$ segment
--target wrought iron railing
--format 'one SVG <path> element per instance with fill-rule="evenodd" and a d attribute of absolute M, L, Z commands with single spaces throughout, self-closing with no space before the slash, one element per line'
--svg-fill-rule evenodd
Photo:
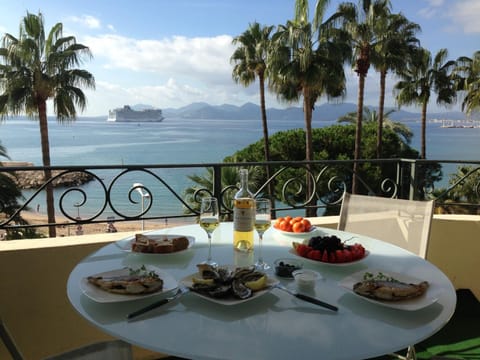
<path fill-rule="evenodd" d="M 40 181 L 39 187 L 23 191 L 25 199 L 13 214 L 6 215 L 0 199 L 0 212 L 4 216 L 0 221 L 0 230 L 57 225 L 71 225 L 138 220 L 162 220 L 197 217 L 199 199 L 207 194 L 217 197 L 220 201 L 222 214 L 226 219 L 232 214 L 231 199 L 238 188 L 234 169 L 249 167 L 252 181 L 251 189 L 256 197 L 267 196 L 274 199 L 274 215 L 295 211 L 318 215 L 338 213 L 344 191 L 351 191 L 353 160 L 323 160 L 308 162 L 281 161 L 277 162 L 147 165 L 77 166 L 53 166 L 48 168 L 55 174 L 48 182 Z M 478 214 L 480 193 L 480 161 L 468 161 L 389 159 L 373 160 L 360 160 L 360 171 L 356 174 L 359 193 L 409 199 L 436 199 L 436 206 L 449 212 L 456 211 Z M 45 189 L 49 183 L 55 184 L 55 203 L 56 213 L 66 220 L 52 224 L 19 224 L 16 220 L 26 209 L 39 211 L 45 208 Z M 0 166 L 0 176 L 16 176 L 22 172 L 25 179 L 47 169 L 41 166 Z M 468 167 L 454 180 L 448 179 L 461 167 Z M 81 174 L 89 178 L 88 182 L 81 184 L 74 182 Z M 272 175 L 269 179 L 265 179 L 267 165 Z M 68 177 L 68 186 L 62 185 Z M 459 191 L 467 185 L 468 189 Z M 273 194 L 268 193 L 273 188 Z"/>

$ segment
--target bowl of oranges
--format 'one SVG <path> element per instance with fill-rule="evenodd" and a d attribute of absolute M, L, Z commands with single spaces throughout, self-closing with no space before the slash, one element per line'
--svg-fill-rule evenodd
<path fill-rule="evenodd" d="M 273 223 L 273 228 L 278 232 L 285 235 L 294 236 L 303 236 L 307 235 L 310 236 L 317 232 L 317 228 L 311 224 L 309 220 L 300 216 L 293 217 L 288 215 L 289 216 L 281 217 L 277 218 Z"/>

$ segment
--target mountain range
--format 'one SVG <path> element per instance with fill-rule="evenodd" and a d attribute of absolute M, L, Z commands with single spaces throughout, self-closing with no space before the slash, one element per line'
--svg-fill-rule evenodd
<path fill-rule="evenodd" d="M 260 119 L 261 114 L 259 105 L 251 103 L 247 103 L 241 106 L 225 104 L 221 105 L 212 105 L 201 102 L 197 102 L 177 109 L 171 108 L 167 108 L 163 109 L 163 115 L 167 118 L 209 119 L 227 120 Z M 352 103 L 348 103 L 334 104 L 326 103 L 315 107 L 313 114 L 313 121 L 334 121 L 347 113 L 356 111 L 356 105 Z M 303 109 L 300 107 L 290 107 L 285 109 L 271 108 L 267 108 L 267 118 L 273 120 L 289 120 L 296 121 L 304 119 Z M 420 120 L 420 113 L 411 112 L 395 109 L 395 112 L 389 115 L 390 119 L 396 121 L 416 121 Z M 427 120 L 438 119 L 461 120 L 466 120 L 465 114 L 461 112 L 443 112 L 439 113 L 427 113 Z M 378 108 L 372 107 L 368 107 L 372 110 L 376 110 Z M 135 105 L 135 109 L 142 105 Z"/>

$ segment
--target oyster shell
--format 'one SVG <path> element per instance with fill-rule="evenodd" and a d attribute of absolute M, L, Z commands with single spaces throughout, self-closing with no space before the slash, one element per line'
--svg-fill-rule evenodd
<path fill-rule="evenodd" d="M 232 289 L 230 285 L 231 284 L 226 285 L 217 286 L 213 289 L 209 291 L 208 290 L 208 295 L 215 298 L 224 298 L 231 294 L 231 289 Z"/>
<path fill-rule="evenodd" d="M 243 282 L 235 278 L 232 282 L 232 287 L 231 285 L 232 291 L 234 296 L 240 299 L 244 299 L 249 298 L 252 294 L 252 290 L 246 286 L 245 286 Z"/>
<path fill-rule="evenodd" d="M 234 297 L 242 300 L 251 297 L 253 292 L 251 288 L 247 287 L 245 283 L 257 280 L 265 275 L 264 273 L 256 270 L 254 266 L 240 267 L 232 270 L 227 266 L 217 267 L 206 264 L 198 264 L 197 267 L 200 275 L 202 279 L 213 279 L 213 284 L 209 282 L 208 284 L 200 282 L 194 283 L 191 287 L 192 290 L 214 298 L 223 298 L 234 295 Z"/>

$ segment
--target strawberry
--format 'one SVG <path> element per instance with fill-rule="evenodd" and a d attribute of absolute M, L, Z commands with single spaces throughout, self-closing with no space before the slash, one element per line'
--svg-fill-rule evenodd
<path fill-rule="evenodd" d="M 351 248 L 352 254 L 352 260 L 358 260 L 364 257 L 365 250 L 362 245 L 358 244 L 354 244 Z"/>
<path fill-rule="evenodd" d="M 311 258 L 315 260 L 321 260 L 322 256 L 322 252 L 319 250 L 314 250 L 310 253 L 313 253 Z"/>
<path fill-rule="evenodd" d="M 335 256 L 338 263 L 342 263 L 345 262 L 345 258 L 343 252 L 345 250 L 336 250 L 335 252 Z"/>
<path fill-rule="evenodd" d="M 343 257 L 345 262 L 349 262 L 352 261 L 352 254 L 349 248 L 345 248 L 343 251 Z"/>
<path fill-rule="evenodd" d="M 323 262 L 329 262 L 328 252 L 325 250 L 322 255 L 321 260 Z"/>
<path fill-rule="evenodd" d="M 334 251 L 333 253 L 332 251 L 330 254 L 329 252 L 328 259 L 330 263 L 336 263 L 337 261 L 335 255 Z"/>
<path fill-rule="evenodd" d="M 313 249 L 307 245 L 303 244 L 299 244 L 296 249 L 297 254 L 303 257 L 307 257 L 307 254 Z"/>

